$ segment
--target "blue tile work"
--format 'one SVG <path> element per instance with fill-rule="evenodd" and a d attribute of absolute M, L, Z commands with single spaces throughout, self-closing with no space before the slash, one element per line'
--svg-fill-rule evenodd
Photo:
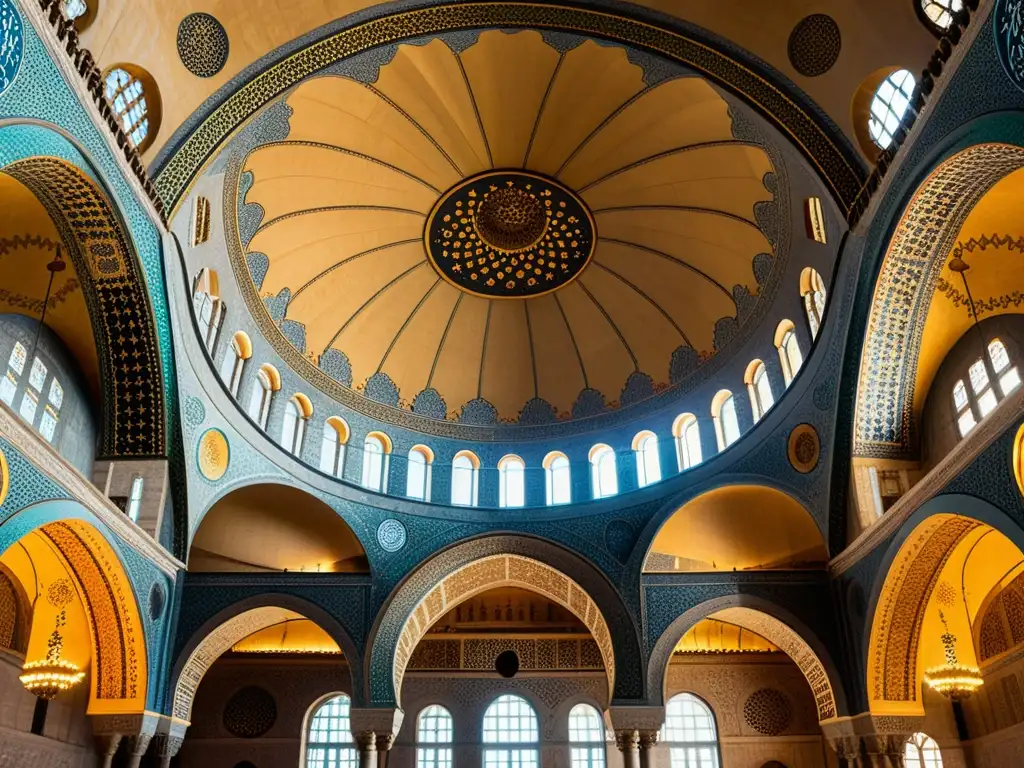
<path fill-rule="evenodd" d="M 14 134 L 17 143 L 5 141 L 0 144 L 0 168 L 25 157 L 53 154 L 75 164 L 95 178 L 100 177 L 123 217 L 140 260 L 149 291 L 156 325 L 164 377 L 163 383 L 167 408 L 173 412 L 170 404 L 174 402 L 175 380 L 170 338 L 170 327 L 162 262 L 161 235 L 138 200 L 102 136 L 48 54 L 35 29 L 25 19 L 24 56 L 18 77 L 0 96 L 0 120 L 32 119 L 58 126 L 73 138 L 80 151 L 70 142 L 54 133 L 48 135 L 38 132 Z M 62 151 L 54 146 L 62 142 L 66 145 Z M 38 146 L 34 142 L 45 136 Z"/>

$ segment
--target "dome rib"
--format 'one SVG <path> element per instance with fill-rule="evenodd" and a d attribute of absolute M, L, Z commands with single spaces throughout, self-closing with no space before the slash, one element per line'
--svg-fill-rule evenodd
<path fill-rule="evenodd" d="M 694 347 L 687 335 L 678 324 L 667 312 L 663 307 L 640 288 L 616 271 L 601 263 L 594 261 L 595 265 L 613 276 L 626 285 L 644 299 L 662 315 L 673 327 L 678 333 L 687 346 Z"/>
<path fill-rule="evenodd" d="M 376 205 L 334 205 L 299 210 L 280 215 L 261 224 L 255 232 L 253 237 L 263 232 L 272 226 L 283 221 L 299 217 L 323 213 L 346 211 L 376 211 L 415 215 L 422 219 L 425 215 L 420 211 L 396 207 Z"/>
<path fill-rule="evenodd" d="M 579 153 L 588 145 L 590 141 L 600 133 L 607 125 L 639 99 L 650 92 L 653 89 L 649 87 L 638 92 L 629 98 L 602 120 L 579 144 L 568 156 L 555 172 L 554 177 L 560 179 L 563 172 L 572 162 Z"/>
<path fill-rule="evenodd" d="M 461 54 L 456 54 L 455 58 L 458 64 L 464 85 L 470 98 L 477 124 L 477 127 L 483 140 L 484 145 L 487 152 L 488 168 L 494 168 L 494 162 L 489 140 L 483 122 L 480 112 Z"/>
<path fill-rule="evenodd" d="M 467 294 L 460 291 L 448 320 L 441 339 L 437 347 L 425 388 L 427 389 L 431 388 L 437 365 L 445 345 L 450 330 L 463 300 Z"/>
<path fill-rule="evenodd" d="M 638 205 L 612 206 L 590 210 L 594 216 L 603 213 L 630 211 L 646 211 L 669 210 L 720 216 L 750 227 L 761 233 L 760 229 L 755 223 L 735 214 L 717 209 L 683 205 L 659 204 L 640 204 Z"/>
<path fill-rule="evenodd" d="M 552 295 L 555 301 L 567 330 L 575 352 L 585 387 L 590 388 L 589 380 L 587 375 L 586 368 L 581 352 L 571 325 L 557 293 Z"/>
<path fill-rule="evenodd" d="M 530 301 L 524 301 L 523 304 L 528 334 L 530 352 L 534 387 L 534 398 L 539 398 L 539 389 L 535 347 L 529 309 Z"/>
<path fill-rule="evenodd" d="M 640 370 L 639 364 L 635 354 L 620 329 L 603 306 L 586 287 L 582 279 L 575 281 L 604 317 L 616 334 L 633 363 L 635 372 Z"/>
<path fill-rule="evenodd" d="M 325 347 L 322 354 L 332 347 L 345 330 L 359 315 L 363 311 L 372 304 L 392 287 L 414 271 L 428 264 L 424 261 L 413 265 L 392 279 L 377 291 L 354 312 L 348 317 L 339 329 L 332 337 L 330 341 Z"/>
<path fill-rule="evenodd" d="M 343 267 L 364 256 L 370 255 L 381 251 L 400 246 L 420 242 L 420 238 L 409 239 L 386 244 L 354 254 L 343 260 L 334 264 L 306 282 L 292 295 L 291 301 L 295 301 L 301 293 L 318 281 L 332 272 Z"/>
<path fill-rule="evenodd" d="M 380 373 L 383 369 L 388 357 L 396 345 L 399 339 L 410 323 L 425 303 L 437 288 L 442 281 L 439 276 L 424 294 L 407 317 L 393 338 L 382 357 L 380 362 L 376 369 L 376 373 Z"/>
<path fill-rule="evenodd" d="M 562 52 L 554 69 L 536 115 L 531 133 L 523 159 L 522 163 L 522 167 L 529 168 L 529 160 L 537 133 L 543 117 L 551 93 L 565 58 L 565 53 Z"/>
<path fill-rule="evenodd" d="M 690 264 L 662 251 L 628 241 L 606 237 L 599 237 L 599 242 L 607 242 L 638 249 L 661 257 L 691 271 L 716 287 L 727 296 L 730 302 L 734 302 L 731 292 L 710 276 L 691 264 Z"/>

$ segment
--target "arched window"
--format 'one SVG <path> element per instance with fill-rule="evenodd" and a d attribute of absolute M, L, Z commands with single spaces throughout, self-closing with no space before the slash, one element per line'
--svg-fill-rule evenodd
<path fill-rule="evenodd" d="M 657 437 L 653 432 L 644 431 L 637 434 L 634 438 L 633 443 L 639 488 L 661 481 L 660 457 Z"/>
<path fill-rule="evenodd" d="M 825 309 L 826 299 L 826 293 L 823 280 L 818 272 L 811 267 L 807 267 L 802 271 L 800 281 L 801 293 L 811 333 L 812 340 L 815 339 L 820 328 Z"/>
<path fill-rule="evenodd" d="M 269 364 L 262 364 L 252 387 L 247 413 L 261 428 L 266 429 L 273 393 L 279 390 L 281 386 L 280 376 L 276 368 Z"/>
<path fill-rule="evenodd" d="M 940 750 L 935 740 L 921 732 L 914 734 L 906 743 L 904 752 L 905 768 L 942 768 L 943 764 Z"/>
<path fill-rule="evenodd" d="M 608 445 L 598 444 L 591 449 L 589 458 L 591 466 L 592 497 L 598 499 L 613 496 L 618 492 L 618 487 L 616 461 L 615 453 Z"/>
<path fill-rule="evenodd" d="M 452 768 L 453 719 L 449 711 L 440 705 L 431 705 L 421 711 L 418 718 L 417 733 L 416 768 Z"/>
<path fill-rule="evenodd" d="M 217 338 L 225 317 L 224 305 L 219 296 L 219 279 L 215 270 L 204 268 L 199 273 L 193 282 L 193 307 L 203 342 L 212 356 L 216 347 Z"/>
<path fill-rule="evenodd" d="M 754 422 L 759 421 L 774 403 L 774 397 L 771 389 L 770 382 L 765 364 L 759 360 L 753 360 L 747 369 L 745 379 L 752 408 Z"/>
<path fill-rule="evenodd" d="M 690 693 L 682 693 L 671 698 L 666 707 L 666 719 L 663 728 L 663 740 L 669 747 L 671 768 L 719 768 L 719 754 L 717 734 L 713 715 L 709 707 L 700 699 Z"/>
<path fill-rule="evenodd" d="M 304 394 L 297 393 L 287 403 L 282 425 L 281 444 L 288 452 L 296 456 L 300 454 L 307 421 L 312 416 L 312 404 Z"/>
<path fill-rule="evenodd" d="M 961 437 L 965 437 L 976 425 L 976 421 L 970 405 L 969 398 L 963 380 L 958 380 L 954 386 L 953 391 L 953 396 L 957 417 L 958 429 Z"/>
<path fill-rule="evenodd" d="M 720 390 L 716 395 L 712 404 L 712 414 L 716 431 L 716 435 L 719 451 L 723 450 L 737 440 L 740 435 L 736 410 L 735 399 L 732 393 L 727 390 Z"/>
<path fill-rule="evenodd" d="M 880 84 L 871 101 L 868 126 L 870 137 L 878 147 L 884 150 L 890 146 L 910 104 L 916 84 L 915 77 L 907 70 L 901 69 L 892 73 Z"/>
<path fill-rule="evenodd" d="M 243 331 L 238 331 L 233 335 L 231 345 L 225 352 L 222 362 L 220 372 L 222 380 L 228 388 L 233 397 L 237 397 L 245 362 L 252 356 L 252 345 L 249 336 Z"/>
<path fill-rule="evenodd" d="M 988 351 L 993 370 L 998 378 L 999 388 L 1004 398 L 1020 385 L 1021 381 L 1016 365 L 1011 367 L 1009 355 L 1001 340 L 997 338 L 989 342 Z"/>
<path fill-rule="evenodd" d="M 391 448 L 391 443 L 389 438 L 381 432 L 370 432 L 364 440 L 361 482 L 364 488 L 386 494 L 389 459 Z"/>
<path fill-rule="evenodd" d="M 358 768 L 359 761 L 357 752 L 353 746 L 350 721 L 350 698 L 344 694 L 340 694 L 327 700 L 317 708 L 310 721 L 307 736 L 307 747 L 305 759 L 305 768 Z"/>
<path fill-rule="evenodd" d="M 984 360 L 980 358 L 970 366 L 969 375 L 971 386 L 980 414 L 981 419 L 986 417 L 995 407 L 997 400 L 991 384 Z"/>
<path fill-rule="evenodd" d="M 476 455 L 469 451 L 461 451 L 453 458 L 452 465 L 451 490 L 451 504 L 461 506 L 476 506 L 478 502 L 478 476 L 480 463 Z"/>
<path fill-rule="evenodd" d="M 106 71 L 103 77 L 105 98 L 118 118 L 120 124 L 130 143 L 141 152 L 150 144 L 158 127 L 159 103 L 152 78 L 140 68 L 127 65 L 119 65 Z"/>
<path fill-rule="evenodd" d="M 44 407 L 39 427 L 40 434 L 49 442 L 53 442 L 59 419 L 59 413 L 63 402 L 64 390 L 55 373 L 48 388 L 48 401 Z"/>
<path fill-rule="evenodd" d="M 499 506 L 505 508 L 523 507 L 525 503 L 525 463 L 520 457 L 513 455 L 504 456 L 498 463 L 499 481 Z"/>
<path fill-rule="evenodd" d="M 0 399 L 10 407 L 16 394 L 20 377 L 23 373 L 27 357 L 27 351 L 21 342 L 15 341 L 9 359 L 6 374 L 0 382 Z"/>
<path fill-rule="evenodd" d="M 344 469 L 345 452 L 350 433 L 347 423 L 339 417 L 333 416 L 325 420 L 321 445 L 320 470 L 335 477 L 341 477 Z"/>
<path fill-rule="evenodd" d="M 430 500 L 431 468 L 434 457 L 433 452 L 427 447 L 423 445 L 416 445 L 409 451 L 407 463 L 407 484 L 406 495 L 410 498 L 426 501 Z"/>
<path fill-rule="evenodd" d="M 549 506 L 554 505 L 567 504 L 571 502 L 571 473 L 569 460 L 562 452 L 551 452 L 544 458 L 543 465 L 545 470 L 546 490 L 546 502 Z"/>
<path fill-rule="evenodd" d="M 788 320 L 782 320 L 777 328 L 775 336 L 775 344 L 778 349 L 785 383 L 788 387 L 802 365 L 803 359 L 798 340 L 793 323 Z"/>
<path fill-rule="evenodd" d="M 194 200 L 192 222 L 192 246 L 195 247 L 209 240 L 210 235 L 211 217 L 211 206 L 210 201 L 206 197 L 197 195 Z"/>
<path fill-rule="evenodd" d="M 702 458 L 699 428 L 696 416 L 690 413 L 684 413 L 677 417 L 673 425 L 673 435 L 675 439 L 679 470 L 682 471 L 697 465 L 701 462 Z"/>
<path fill-rule="evenodd" d="M 144 478 L 139 475 L 133 478 L 130 488 L 129 496 L 126 509 L 126 513 L 133 522 L 138 522 L 143 497 L 144 483 Z"/>
<path fill-rule="evenodd" d="M 953 13 L 962 10 L 963 6 L 961 0 L 919 0 L 923 13 L 939 32 L 943 32 L 951 28 L 953 21 Z"/>
<path fill-rule="evenodd" d="M 539 762 L 538 742 L 539 738 L 538 719 L 533 709 L 526 700 L 518 696 L 507 694 L 497 697 L 487 709 L 483 718 L 484 768 L 538 768 Z"/>
<path fill-rule="evenodd" d="M 571 749 L 571 768 L 605 768 L 605 729 L 600 715 L 594 707 L 588 704 L 581 703 L 574 706 L 570 712 L 568 726 Z"/>

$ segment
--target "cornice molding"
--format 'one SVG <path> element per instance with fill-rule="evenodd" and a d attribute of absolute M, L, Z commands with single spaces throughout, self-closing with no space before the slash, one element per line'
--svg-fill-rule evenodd
<path fill-rule="evenodd" d="M 0 403 L 0 436 L 7 440 L 37 469 L 67 491 L 69 495 L 92 513 L 111 531 L 172 579 L 176 577 L 177 572 L 185 568 L 184 564 L 173 556 L 130 519 L 89 481 L 59 455 L 57 451 L 22 421 L 7 405 Z"/>
<path fill-rule="evenodd" d="M 934 467 L 928 474 L 897 501 L 895 505 L 875 523 L 863 532 L 844 550 L 829 562 L 829 572 L 833 578 L 845 572 L 901 527 L 925 502 L 940 494 L 949 483 L 966 469 L 990 446 L 1015 424 L 1024 410 L 1024 388 L 1019 388 L 1016 392 L 1005 398 L 998 404 L 995 410 L 974 429 L 969 437 L 963 440 Z"/>

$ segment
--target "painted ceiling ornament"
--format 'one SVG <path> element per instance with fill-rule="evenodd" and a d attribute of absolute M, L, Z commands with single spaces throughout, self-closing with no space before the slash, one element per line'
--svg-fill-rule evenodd
<path fill-rule="evenodd" d="M 587 207 L 574 193 L 553 179 L 518 171 L 486 172 L 458 184 L 439 199 L 429 217 L 425 233 L 425 247 L 434 267 L 447 282 L 472 294 L 490 298 L 523 298 L 543 295 L 562 287 L 576 279 L 591 260 L 596 239 L 595 225 Z"/>
<path fill-rule="evenodd" d="M 384 551 L 391 553 L 397 552 L 403 548 L 407 540 L 407 532 L 405 526 L 399 521 L 390 517 L 381 522 L 377 530 L 377 539 L 378 543 Z"/>
<path fill-rule="evenodd" d="M 1000 0 L 993 15 L 994 32 L 998 56 L 1008 76 L 1018 88 L 1024 90 L 1024 0 Z"/>
<path fill-rule="evenodd" d="M 227 34 L 222 24 L 213 16 L 207 13 L 192 13 L 185 17 L 179 24 L 176 43 L 179 56 L 183 64 L 190 72 L 198 77 L 207 78 L 212 77 L 222 70 L 229 55 L 229 43 Z"/>
<path fill-rule="evenodd" d="M 19 13 L 11 0 L 0 0 L 0 94 L 4 93 L 13 83 L 19 71 L 24 54 L 24 25 Z"/>

